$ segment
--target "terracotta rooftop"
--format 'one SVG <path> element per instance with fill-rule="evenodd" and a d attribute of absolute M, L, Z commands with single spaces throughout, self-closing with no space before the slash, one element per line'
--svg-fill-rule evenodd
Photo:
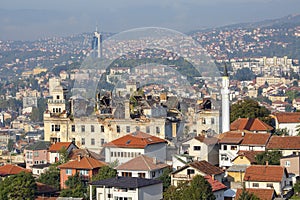
<path fill-rule="evenodd" d="M 244 138 L 243 136 L 243 140 L 241 144 L 241 145 L 245 145 L 258 146 L 266 146 L 268 142 L 270 137 L 271 137 L 271 134 L 269 133 L 245 133 Z"/>
<path fill-rule="evenodd" d="M 139 131 L 133 133 L 131 133 L 110 142 L 105 145 L 105 147 L 112 147 L 131 148 L 144 148 L 148 145 L 160 143 L 167 143 L 167 141 L 158 137 Z"/>
<path fill-rule="evenodd" d="M 300 149 L 300 136 L 283 136 L 285 137 L 279 136 L 272 136 L 269 141 L 267 145 L 267 149 Z"/>
<path fill-rule="evenodd" d="M 56 152 L 60 151 L 64 146 L 65 149 L 69 149 L 67 148 L 73 143 L 71 142 L 58 142 L 56 143 L 51 145 L 49 149 L 50 152 Z"/>
<path fill-rule="evenodd" d="M 70 153 L 69 157 L 71 161 L 72 160 L 77 160 L 79 154 L 82 157 L 89 157 L 93 158 L 97 160 L 101 160 L 101 155 L 96 153 L 92 151 L 90 151 L 87 149 L 73 149 Z"/>
<path fill-rule="evenodd" d="M 223 184 L 217 180 L 211 178 L 213 177 L 209 176 L 205 176 L 204 178 L 208 181 L 212 188 L 212 191 L 215 192 L 221 190 L 225 190 L 227 187 Z"/>
<path fill-rule="evenodd" d="M 204 160 L 200 161 L 194 161 L 190 163 L 189 163 L 184 166 L 173 172 L 171 173 L 174 174 L 183 170 L 189 167 L 191 167 L 199 171 L 200 172 L 205 173 L 203 174 L 211 176 L 213 175 L 217 175 L 223 173 L 223 170 L 220 168 L 215 166 Z"/>
<path fill-rule="evenodd" d="M 300 123 L 300 112 L 292 112 L 294 113 L 288 112 L 283 112 L 279 113 L 276 113 L 275 116 L 279 124 L 280 123 Z"/>
<path fill-rule="evenodd" d="M 22 172 L 31 172 L 30 170 L 23 168 L 19 166 L 10 164 L 6 164 L 6 165 L 0 167 L 0 176 L 6 176 L 18 174 Z"/>
<path fill-rule="evenodd" d="M 249 191 L 247 192 L 252 193 L 261 200 L 269 200 L 273 199 L 273 197 L 275 194 L 274 189 L 259 189 L 247 188 L 246 191 Z M 237 189 L 236 194 L 236 195 L 235 199 L 239 199 L 239 198 L 242 193 L 242 189 L 241 188 Z"/>
<path fill-rule="evenodd" d="M 115 169 L 120 170 L 125 170 L 142 171 L 150 171 L 165 168 L 169 166 L 167 164 L 159 162 L 155 163 L 155 159 L 144 155 L 142 155 L 132 159 L 125 163 L 120 165 Z"/>
<path fill-rule="evenodd" d="M 237 157 L 232 160 L 234 160 L 240 156 L 244 156 L 249 160 L 251 164 L 255 164 L 256 162 L 255 156 L 258 154 L 265 152 L 263 151 L 244 151 L 240 150 L 240 152 L 239 150 L 237 154 L 239 155 Z"/>
<path fill-rule="evenodd" d="M 272 165 L 252 165 L 247 168 L 244 176 L 244 180 L 247 181 L 260 181 L 267 182 L 265 181 L 276 182 L 280 182 L 282 179 L 285 173 L 288 177 L 287 172 L 284 167 L 280 166 Z"/>
<path fill-rule="evenodd" d="M 273 127 L 270 126 L 264 122 L 257 118 L 239 118 L 230 124 L 230 130 L 240 130 L 257 131 L 269 131 L 273 130 Z"/>
<path fill-rule="evenodd" d="M 107 165 L 107 164 L 98 160 L 88 157 L 83 157 L 83 158 L 72 161 L 70 161 L 64 164 L 58 166 L 58 168 L 63 169 L 92 169 L 99 168 L 103 166 Z"/>
<path fill-rule="evenodd" d="M 208 145 L 213 145 L 217 143 L 218 142 L 218 138 L 212 137 L 206 137 L 203 135 L 199 136 L 196 136 L 195 139 L 199 141 Z"/>

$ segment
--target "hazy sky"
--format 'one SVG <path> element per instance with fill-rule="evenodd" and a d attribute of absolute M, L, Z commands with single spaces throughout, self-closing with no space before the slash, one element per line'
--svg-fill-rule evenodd
<path fill-rule="evenodd" d="M 0 40 L 30 40 L 50 36 L 68 35 L 72 33 L 93 32 L 97 23 L 103 32 L 119 32 L 133 28 L 149 26 L 162 27 L 174 29 L 182 32 L 186 32 L 197 29 L 219 26 L 243 22 L 251 22 L 282 17 L 287 15 L 300 13 L 300 0 L 146 0 L 85 0 L 53 0 L 49 1 L 39 0 L 3 0 L 0 5 Z"/>

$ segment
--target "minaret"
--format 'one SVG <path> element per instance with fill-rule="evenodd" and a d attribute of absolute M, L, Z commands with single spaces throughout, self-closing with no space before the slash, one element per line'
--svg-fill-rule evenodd
<path fill-rule="evenodd" d="M 224 67 L 224 72 L 222 78 L 222 87 L 221 91 L 222 97 L 222 133 L 230 131 L 230 118 L 229 101 L 229 78 L 226 63 Z"/>

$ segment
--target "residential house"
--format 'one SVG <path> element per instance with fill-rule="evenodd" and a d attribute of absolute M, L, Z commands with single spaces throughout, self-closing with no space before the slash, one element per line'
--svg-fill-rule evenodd
<path fill-rule="evenodd" d="M 218 167 L 215 166 L 206 161 L 194 161 L 192 162 L 187 164 L 183 167 L 171 173 L 171 184 L 175 186 L 178 186 L 180 182 L 187 181 L 191 181 L 195 175 L 207 176 L 208 175 L 221 182 L 224 176 L 224 171 Z"/>
<path fill-rule="evenodd" d="M 271 132 L 274 128 L 257 118 L 238 118 L 230 124 L 230 130 L 233 131 L 246 131 L 244 130 L 250 131 L 256 133 L 267 133 Z"/>
<path fill-rule="evenodd" d="M 193 160 L 205 160 L 209 162 L 214 165 L 218 165 L 219 163 L 219 151 L 218 138 L 201 135 L 202 136 L 197 136 L 183 143 L 183 147 L 188 146 L 187 153 L 195 159 Z"/>
<path fill-rule="evenodd" d="M 109 163 L 112 162 L 117 161 L 121 164 L 126 162 L 142 154 L 150 157 L 154 157 L 158 160 L 164 162 L 166 161 L 166 145 L 167 141 L 158 137 L 139 131 L 126 135 L 110 142 L 105 145 L 105 162 Z"/>
<path fill-rule="evenodd" d="M 249 166 L 246 170 L 244 178 L 245 187 L 247 188 L 262 189 L 274 189 L 277 195 L 281 196 L 282 195 L 286 195 L 291 192 L 292 188 L 292 184 L 290 179 L 289 178 L 287 171 L 284 167 L 280 166 L 271 165 L 265 164 L 267 165 L 255 165 Z"/>
<path fill-rule="evenodd" d="M 269 141 L 266 148 L 268 149 L 266 150 L 278 150 L 282 152 L 282 156 L 287 156 L 293 154 L 299 154 L 300 150 L 300 136 L 272 136 Z"/>
<path fill-rule="evenodd" d="M 15 175 L 18 174 L 22 172 L 30 172 L 32 171 L 19 166 L 10 164 L 5 164 L 7 165 L 0 166 L 0 176 L 3 178 L 11 175 Z"/>
<path fill-rule="evenodd" d="M 31 166 L 41 164 L 46 164 L 48 160 L 48 151 L 50 144 L 50 142 L 43 141 L 39 141 L 37 142 L 32 144 L 26 147 L 24 151 L 26 166 L 27 169 L 31 169 Z"/>
<path fill-rule="evenodd" d="M 151 179 L 147 179 L 135 177 L 118 177 L 97 181 L 90 183 L 90 199 L 92 199 L 92 195 L 93 187 L 97 188 L 96 189 L 96 199 L 99 200 L 105 199 L 128 200 L 151 200 L 156 199 L 158 200 L 163 198 L 163 186 L 160 180 Z"/>
<path fill-rule="evenodd" d="M 69 155 L 73 149 L 78 149 L 78 148 L 74 143 L 70 142 L 59 142 L 52 144 L 49 148 L 48 152 L 49 154 L 48 158 L 49 158 L 48 162 L 50 163 L 54 163 L 59 161 L 60 159 L 60 154 L 61 150 L 65 149 Z"/>
<path fill-rule="evenodd" d="M 216 200 L 224 200 L 224 193 L 227 188 L 224 184 L 219 181 L 214 179 L 210 176 L 209 175 L 204 177 L 208 182 L 211 186 L 212 187 L 212 191 L 214 195 L 216 198 Z"/>
<path fill-rule="evenodd" d="M 232 166 L 232 160 L 237 157 L 240 150 L 245 151 L 260 151 L 258 152 L 265 151 L 265 150 L 271 135 L 270 133 L 254 133 L 247 131 L 231 131 L 224 133 L 219 136 L 219 142 L 220 146 L 219 155 L 219 162 L 221 167 L 228 167 Z"/>
<path fill-rule="evenodd" d="M 160 177 L 165 169 L 169 168 L 169 165 L 166 164 L 158 161 L 156 158 L 152 158 L 144 155 L 141 155 L 137 157 L 132 159 L 127 162 L 122 164 L 115 168 L 116 169 L 119 176 L 139 177 L 142 178 L 154 179 Z"/>
<path fill-rule="evenodd" d="M 68 162 L 58 166 L 60 170 L 60 184 L 62 189 L 66 189 L 65 181 L 69 179 L 67 178 L 70 176 L 74 176 L 78 172 L 81 177 L 83 182 L 86 183 L 90 180 L 92 176 L 98 173 L 99 169 L 107 164 L 98 160 L 89 157 L 85 157 L 81 158 L 81 156 L 78 156 L 78 159 L 73 161 Z"/>
<path fill-rule="evenodd" d="M 300 112 L 283 112 L 285 113 L 279 112 L 281 113 L 277 113 L 274 115 L 275 123 L 275 128 L 278 129 L 286 129 L 289 135 L 291 136 L 295 136 L 298 134 L 296 130 L 297 130 L 297 126 L 300 125 Z"/>
<path fill-rule="evenodd" d="M 44 173 L 48 170 L 50 165 L 52 164 L 48 163 L 47 164 L 43 164 L 35 165 L 31 166 L 33 176 L 34 175 L 39 176 Z"/>
<path fill-rule="evenodd" d="M 174 171 L 184 166 L 188 163 L 192 162 L 193 160 L 193 158 L 187 154 L 173 154 L 172 157 L 172 166 L 173 170 L 171 171 Z"/>
<path fill-rule="evenodd" d="M 297 175 L 295 176 L 299 176 L 300 174 L 300 155 L 290 154 L 292 155 L 285 156 L 280 159 L 280 166 L 281 166 L 285 167 L 287 171 L 290 175 L 290 173 Z"/>
<path fill-rule="evenodd" d="M 272 200 L 276 198 L 277 196 L 274 190 L 275 189 L 263 189 L 255 188 L 257 189 L 252 188 L 249 188 L 245 189 L 248 193 L 253 194 L 261 200 Z M 243 191 L 240 187 L 238 190 L 237 188 L 235 199 L 238 200 L 240 197 Z"/>

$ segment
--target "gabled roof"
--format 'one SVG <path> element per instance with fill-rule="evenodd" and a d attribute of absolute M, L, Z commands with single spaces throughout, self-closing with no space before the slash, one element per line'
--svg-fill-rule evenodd
<path fill-rule="evenodd" d="M 269 149 L 300 149 L 300 136 L 272 136 L 269 141 L 266 148 Z"/>
<path fill-rule="evenodd" d="M 244 176 L 244 180 L 247 181 L 259 181 L 264 182 L 268 181 L 273 182 L 279 182 L 283 179 L 284 175 L 288 176 L 285 168 L 281 166 L 271 165 L 252 165 L 247 168 Z"/>
<path fill-rule="evenodd" d="M 274 189 L 260 189 L 246 188 L 246 191 L 250 193 L 252 193 L 261 200 L 272 200 L 275 195 L 275 193 Z M 239 198 L 242 193 L 242 189 L 240 188 L 238 188 L 236 192 L 236 196 L 235 199 L 239 199 Z"/>
<path fill-rule="evenodd" d="M 48 150 L 49 146 L 50 146 L 50 142 L 44 141 L 39 141 L 35 143 L 30 145 L 25 148 L 27 150 L 34 150 L 32 151 L 37 150 Z"/>
<path fill-rule="evenodd" d="M 92 151 L 90 151 L 87 149 L 73 149 L 70 153 L 69 157 L 71 161 L 72 160 L 76 160 L 80 154 L 81 157 L 89 157 L 93 158 L 97 160 L 101 160 L 101 155 L 96 153 Z"/>
<path fill-rule="evenodd" d="M 204 173 L 206 175 L 211 175 L 209 176 L 221 174 L 223 173 L 223 170 L 220 168 L 215 166 L 204 160 L 200 161 L 194 161 L 190 163 L 187 164 L 181 168 L 171 173 L 174 174 L 175 174 L 189 167 L 191 167 L 195 169 L 200 172 Z"/>
<path fill-rule="evenodd" d="M 145 133 L 140 131 L 136 131 L 136 132 L 129 134 L 126 135 L 110 142 L 105 145 L 105 147 L 110 147 L 129 148 L 144 148 L 148 145 L 156 144 L 161 143 L 167 143 L 167 141 L 158 137 L 148 134 Z"/>
<path fill-rule="evenodd" d="M 63 169 L 93 169 L 102 167 L 107 165 L 107 164 L 98 160 L 88 157 L 84 157 L 82 158 L 77 160 L 71 161 L 68 162 L 58 166 L 58 168 Z"/>
<path fill-rule="evenodd" d="M 270 126 L 264 122 L 257 118 L 239 118 L 230 124 L 230 130 L 240 130 L 257 131 L 270 131 L 274 129 L 274 128 Z"/>
<path fill-rule="evenodd" d="M 97 181 L 92 182 L 91 185 L 100 186 L 112 187 L 125 188 L 139 188 L 162 183 L 162 181 L 153 179 L 147 179 L 135 177 L 115 177 L 117 178 L 113 178 Z"/>
<path fill-rule="evenodd" d="M 280 123 L 300 123 L 300 112 L 292 112 L 294 113 L 286 112 L 279 112 L 281 113 L 276 113 L 275 116 L 279 124 Z"/>
<path fill-rule="evenodd" d="M 168 167 L 169 165 L 159 162 L 155 163 L 154 158 L 149 157 L 144 155 L 141 155 L 137 157 L 132 159 L 125 163 L 120 165 L 115 169 L 120 170 L 124 170 L 141 171 L 151 171 Z"/>
<path fill-rule="evenodd" d="M 56 143 L 51 145 L 49 149 L 50 152 L 57 152 L 61 150 L 63 148 L 68 149 L 69 147 L 72 143 L 73 142 L 58 142 Z"/>
<path fill-rule="evenodd" d="M 6 164 L 6 165 L 0 167 L 0 176 L 6 176 L 18 174 L 22 172 L 31 172 L 30 170 L 23 168 L 19 166 L 10 164 Z"/>
<path fill-rule="evenodd" d="M 255 156 L 258 154 L 265 152 L 263 151 L 243 151 L 241 150 L 237 152 L 238 156 L 233 159 L 232 162 L 239 157 L 244 156 L 248 159 L 251 164 L 255 164 L 256 162 Z"/>
<path fill-rule="evenodd" d="M 212 179 L 212 177 L 210 176 L 205 176 L 204 178 L 208 181 L 212 188 L 212 192 L 215 192 L 221 190 L 225 190 L 227 187 L 223 184 L 217 180 L 216 179 Z"/>

